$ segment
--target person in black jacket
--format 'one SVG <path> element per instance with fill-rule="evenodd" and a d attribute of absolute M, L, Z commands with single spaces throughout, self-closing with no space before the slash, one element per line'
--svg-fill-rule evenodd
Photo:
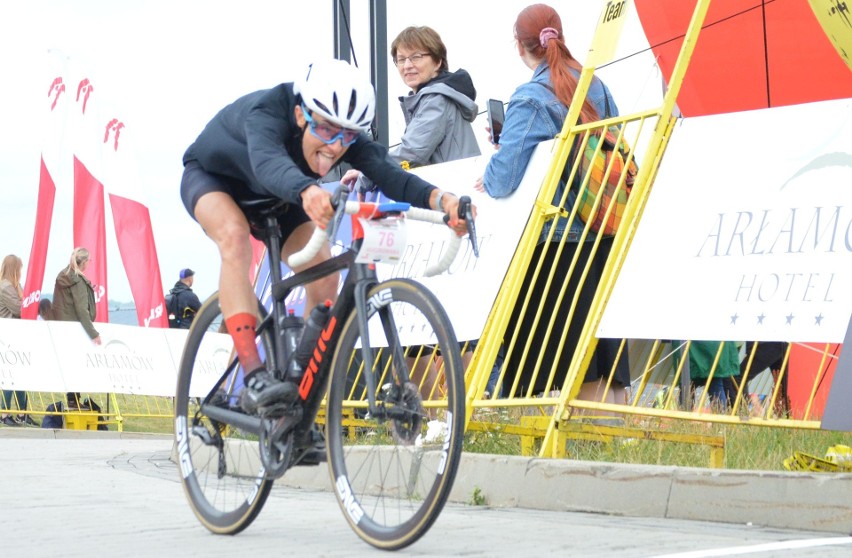
<path fill-rule="evenodd" d="M 195 315 L 201 306 L 201 303 L 198 297 L 192 290 L 192 285 L 194 281 L 194 271 L 188 268 L 179 271 L 179 279 L 171 290 L 166 298 L 166 305 L 168 310 L 170 327 L 174 328 L 189 329 Z"/>
<path fill-rule="evenodd" d="M 219 248 L 221 263 L 219 287 L 222 314 L 242 367 L 248 371 L 240 398 L 243 410 L 252 413 L 274 402 L 294 396 L 297 388 L 292 382 L 280 382 L 264 367 L 255 344 L 257 301 L 248 278 L 251 256 L 249 223 L 235 200 L 275 196 L 289 203 L 280 224 L 283 236 L 282 259 L 304 247 L 317 226 L 325 228 L 332 218 L 331 194 L 319 186 L 317 180 L 344 161 L 378 184 L 385 196 L 423 208 L 439 209 L 450 215 L 449 225 L 461 236 L 466 232 L 465 223 L 458 218 L 458 198 L 453 194 L 440 195 L 438 188 L 405 171 L 388 158 L 387 149 L 364 134 L 370 128 L 375 109 L 375 93 L 369 79 L 355 67 L 338 59 L 313 62 L 300 80 L 245 95 L 219 111 L 185 153 L 181 195 L 185 207 Z M 325 299 L 336 299 L 338 276 L 333 274 L 306 286 L 308 311 Z M 331 258 L 329 245 L 325 245 L 314 259 L 295 272 Z"/>

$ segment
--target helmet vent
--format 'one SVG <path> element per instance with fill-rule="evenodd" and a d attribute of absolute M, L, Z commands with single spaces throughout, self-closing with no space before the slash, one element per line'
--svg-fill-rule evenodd
<path fill-rule="evenodd" d="M 355 109 L 357 106 L 357 92 L 353 89 L 350 99 L 347 115 L 347 120 L 351 120 Z"/>
<path fill-rule="evenodd" d="M 364 124 L 368 123 L 369 121 L 366 117 L 370 107 L 366 107 L 359 117 L 358 116 L 357 122 Z"/>
<path fill-rule="evenodd" d="M 318 100 L 318 99 L 314 98 L 313 100 L 316 106 L 323 112 L 327 114 L 331 114 L 328 107 Z"/>

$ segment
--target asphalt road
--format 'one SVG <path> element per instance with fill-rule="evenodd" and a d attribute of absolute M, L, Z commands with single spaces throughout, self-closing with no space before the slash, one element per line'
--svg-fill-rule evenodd
<path fill-rule="evenodd" d="M 0 480 L 0 547 L 4 556 L 110 557 L 115 556 L 228 556 L 279 555 L 349 557 L 387 554 L 365 544 L 349 529 L 330 491 L 276 486 L 258 519 L 242 533 L 232 537 L 212 535 L 197 521 L 185 499 L 174 463 L 170 461 L 171 439 L 163 437 L 126 438 L 94 436 L 57 439 L 38 435 L 35 430 L 0 429 L 0 453 L 3 465 Z M 852 556 L 852 537 L 828 533 L 686 520 L 629 517 L 563 511 L 475 506 L 449 503 L 428 535 L 399 554 L 407 556 L 524 556 L 555 552 L 570 556 L 597 557 L 681 557 L 698 558 L 716 556 L 795 557 L 801 556 L 844 557 Z M 613 481 L 612 490 L 619 490 L 618 481 Z"/>

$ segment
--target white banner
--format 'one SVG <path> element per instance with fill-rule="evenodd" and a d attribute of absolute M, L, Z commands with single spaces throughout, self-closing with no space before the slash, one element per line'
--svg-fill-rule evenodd
<path fill-rule="evenodd" d="M 38 391 L 49 391 L 66 392 L 65 386 L 56 352 L 53 349 L 52 339 L 47 322 L 41 321 L 0 318 L 0 389 L 5 390 Z M 82 326 L 76 324 L 82 333 Z"/>
<path fill-rule="evenodd" d="M 598 331 L 598 337 L 677 339 L 842 342 L 852 313 L 852 169 L 852 99 L 682 120 L 673 134 L 642 219 Z"/>
<path fill-rule="evenodd" d="M 163 329 L 149 328 L 112 324 L 96 324 L 103 344 L 94 345 L 78 322 L 47 322 L 54 342 L 54 347 L 68 391 L 99 392 L 173 396 L 175 392 L 176 372 Z"/>

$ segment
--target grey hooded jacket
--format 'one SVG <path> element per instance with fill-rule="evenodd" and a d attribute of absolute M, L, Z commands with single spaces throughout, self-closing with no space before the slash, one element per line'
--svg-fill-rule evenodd
<path fill-rule="evenodd" d="M 478 107 L 475 102 L 476 92 L 469 74 L 463 68 L 453 72 L 442 72 L 416 92 L 399 98 L 406 123 L 406 128 L 400 144 L 390 150 L 390 156 L 398 162 L 407 161 L 413 167 L 433 164 L 480 155 L 480 150 L 471 124 L 478 114 Z"/>

